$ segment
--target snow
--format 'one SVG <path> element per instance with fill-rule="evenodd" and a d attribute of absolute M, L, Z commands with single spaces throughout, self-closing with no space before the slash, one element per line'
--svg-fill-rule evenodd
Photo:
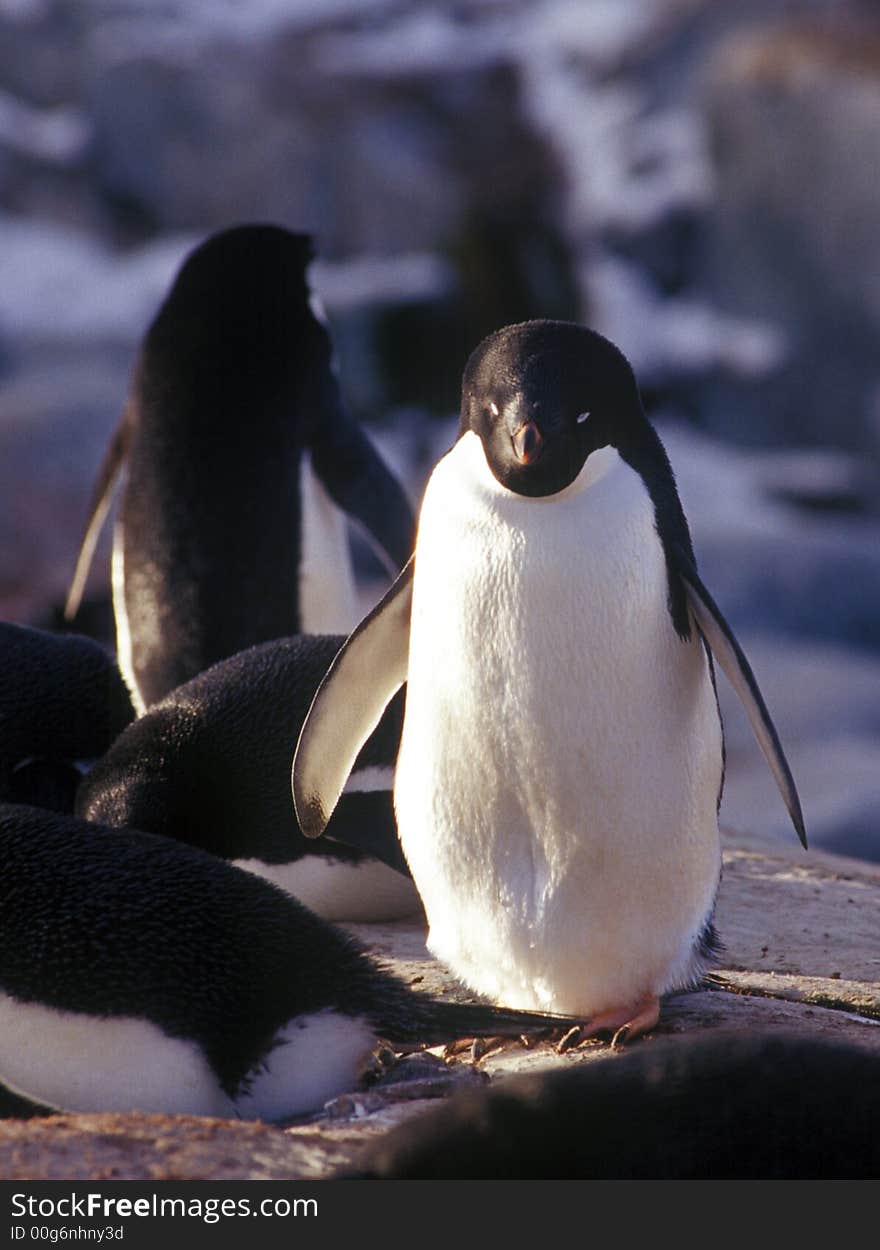
<path fill-rule="evenodd" d="M 475 37 L 473 30 L 438 10 L 409 14 L 397 20 L 391 28 L 350 34 L 330 34 L 322 39 L 316 54 L 316 64 L 327 73 L 346 73 L 371 74 L 384 78 L 445 70 L 450 68 L 469 69 L 489 66 L 510 53 L 515 43 L 514 32 L 509 25 L 490 20 Z"/>
<path fill-rule="evenodd" d="M 91 128 L 87 119 L 79 110 L 71 108 L 37 109 L 0 88 L 0 143 L 19 153 L 52 163 L 65 164 L 72 163 L 84 157 L 91 135 Z"/>
<path fill-rule="evenodd" d="M 544 4 L 496 6 L 475 25 L 437 7 L 410 11 L 369 29 L 324 34 L 314 49 L 317 64 L 328 74 L 369 74 L 384 78 L 449 70 L 486 69 L 502 61 L 515 65 L 522 77 L 525 111 L 536 128 L 547 136 L 565 165 L 570 191 L 563 213 L 573 234 L 615 223 L 637 228 L 656 220 L 674 206 L 703 203 L 712 191 L 703 130 L 696 116 L 676 109 L 659 115 L 648 114 L 639 91 L 602 78 L 632 49 L 649 37 L 669 12 L 667 0 L 547 0 Z"/>
<path fill-rule="evenodd" d="M 524 50 L 537 46 L 570 56 L 575 54 L 596 69 L 608 68 L 617 63 L 623 55 L 647 36 L 668 8 L 667 0 L 593 0 L 587 5 L 581 0 L 545 0 L 542 4 L 532 5 L 525 11 L 522 26 L 522 45 Z"/>
<path fill-rule="evenodd" d="M 730 316 L 695 298 L 660 296 L 634 265 L 600 251 L 588 258 L 581 275 L 591 324 L 618 345 L 628 357 L 637 375 L 649 376 L 667 372 L 694 373 L 720 366 L 740 376 L 759 377 L 776 367 L 784 358 L 786 346 L 784 333 L 772 324 Z"/>
<path fill-rule="evenodd" d="M 574 236 L 613 225 L 636 229 L 648 226 L 676 206 L 704 204 L 711 195 L 711 178 L 704 131 L 697 114 L 677 109 L 654 114 L 647 110 L 641 91 L 630 80 L 622 81 L 608 74 L 628 50 L 645 40 L 662 20 L 668 8 L 666 4 L 602 3 L 589 6 L 589 21 L 581 4 L 560 0 L 532 12 L 519 44 L 528 110 L 536 126 L 548 136 L 565 164 L 569 185 L 566 221 Z"/>
<path fill-rule="evenodd" d="M 315 261 L 310 272 L 310 279 L 323 302 L 331 309 L 341 312 L 372 303 L 418 300 L 441 297 L 451 289 L 454 281 L 449 265 L 436 255 L 425 253 L 406 253 L 389 257 L 365 255 L 343 262 Z"/>
<path fill-rule="evenodd" d="M 139 338 L 152 316 L 184 255 L 196 240 L 179 236 L 167 237 L 128 255 L 117 256 L 91 237 L 70 227 L 0 216 L 0 333 L 25 339 L 47 340 L 88 339 L 126 342 Z"/>
<path fill-rule="evenodd" d="M 675 473 L 681 500 L 697 543 L 719 536 L 729 537 L 762 536 L 796 537 L 801 527 L 800 514 L 789 505 L 768 493 L 763 453 L 742 449 L 719 441 L 681 422 L 660 420 L 658 427 Z"/>
<path fill-rule="evenodd" d="M 39 340 L 90 339 L 127 342 L 139 339 L 169 286 L 183 258 L 202 237 L 172 235 L 128 254 L 115 254 L 92 237 L 70 227 L 0 216 L 0 332 L 8 336 Z M 442 297 L 454 281 L 448 265 L 435 255 L 416 253 L 388 257 L 362 256 L 347 262 L 315 261 L 309 275 L 318 295 L 331 312 L 345 312 L 370 304 Z"/>
<path fill-rule="evenodd" d="M 329 70 L 355 70 L 383 75 L 475 66 L 507 57 L 527 68 L 532 58 L 552 57 L 559 67 L 575 56 L 581 65 L 596 70 L 615 64 L 631 46 L 648 34 L 667 7 L 666 0 L 555 0 L 546 0 L 542 3 L 474 5 L 451 12 L 440 6 L 415 7 L 367 30 L 333 34 L 322 41 L 322 65 Z M 479 24 L 468 20 L 482 7 Z"/>

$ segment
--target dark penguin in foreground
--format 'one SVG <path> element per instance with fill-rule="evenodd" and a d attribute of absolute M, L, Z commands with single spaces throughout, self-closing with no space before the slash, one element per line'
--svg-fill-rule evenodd
<path fill-rule="evenodd" d="M 805 835 L 797 794 L 773 725 L 745 657 L 697 573 L 689 532 L 665 450 L 643 411 L 634 377 L 625 357 L 600 335 L 571 323 L 531 322 L 501 329 L 476 348 L 463 375 L 460 437 L 432 474 L 422 502 L 415 555 L 381 604 L 352 634 L 320 688 L 300 737 L 293 770 L 294 798 L 302 831 L 318 836 L 332 812 L 351 763 L 391 695 L 407 681 L 406 713 L 394 784 L 400 839 L 429 920 L 429 948 L 472 988 L 505 1004 L 571 1013 L 622 1041 L 654 1026 L 662 994 L 696 983 L 718 947 L 712 922 L 721 861 L 717 814 L 723 777 L 723 742 L 709 649 L 742 699 L 802 841 Z"/>
<path fill-rule="evenodd" d="M 381 969 L 348 938 L 274 886 L 207 853 L 157 835 L 105 827 L 25 806 L 1 805 L 0 810 L 0 914 L 0 1083 L 13 1095 L 45 1106 L 77 1111 L 132 1110 L 273 1119 L 315 1110 L 327 1099 L 355 1085 L 377 1036 L 403 1043 L 436 1043 L 477 1033 L 513 1034 L 551 1020 L 472 1004 L 459 1005 L 419 995 Z"/>
<path fill-rule="evenodd" d="M 0 801 L 24 802 L 71 812 L 80 775 L 78 766 L 100 756 L 134 716 L 131 700 L 117 665 L 95 640 L 74 635 L 59 635 L 15 624 L 0 623 Z"/>
<path fill-rule="evenodd" d="M 514 1079 L 492 1089 L 459 1094 L 436 1111 L 409 1121 L 370 1148 L 355 1174 L 361 1179 L 864 1179 L 880 1177 L 880 1055 L 862 1047 L 780 1034 L 749 1036 L 715 1032 L 709 1036 L 658 1041 L 609 1062 L 587 1063 L 576 1068 Z"/>
<path fill-rule="evenodd" d="M 421 905 L 406 869 L 396 832 L 391 790 L 402 721 L 402 696 L 397 697 L 364 747 L 327 830 L 328 837 L 317 842 L 302 836 L 290 796 L 291 726 L 301 726 L 318 685 L 344 640 L 341 636 L 300 636 L 259 645 L 217 664 L 162 699 L 128 728 L 82 782 L 77 798 L 77 815 L 100 823 L 132 827 L 181 839 L 272 880 L 326 919 L 370 920 L 395 919 L 418 912 Z"/>
<path fill-rule="evenodd" d="M 215 662 L 257 643 L 301 632 L 346 631 L 358 619 L 345 525 L 337 504 L 362 525 L 395 574 L 412 551 L 413 518 L 404 493 L 359 426 L 345 411 L 331 364 L 331 341 L 316 313 L 305 273 L 313 254 L 309 238 L 271 225 L 248 225 L 214 235 L 189 255 L 144 339 L 122 419 L 99 471 L 88 524 L 66 609 L 68 620 L 75 614 L 97 537 L 110 504 L 115 480 L 125 464 L 128 473 L 115 528 L 112 578 L 119 661 L 140 711 Z"/>

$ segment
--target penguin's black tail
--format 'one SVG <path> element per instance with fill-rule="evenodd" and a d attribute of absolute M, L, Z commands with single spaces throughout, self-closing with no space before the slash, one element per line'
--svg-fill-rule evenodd
<path fill-rule="evenodd" d="M 379 1030 L 389 1042 L 420 1042 L 431 1046 L 464 1037 L 516 1036 L 546 1029 L 565 1029 L 584 1021 L 563 1015 L 527 1010 L 518 1010 L 477 1003 L 459 1003 L 442 1001 L 419 995 L 412 995 L 417 1000 L 405 1017 L 395 1015 L 395 1020 L 382 1022 Z"/>

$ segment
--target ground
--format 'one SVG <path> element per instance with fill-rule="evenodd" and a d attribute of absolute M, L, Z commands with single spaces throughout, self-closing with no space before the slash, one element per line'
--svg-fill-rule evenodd
<path fill-rule="evenodd" d="M 880 867 L 819 852 L 804 853 L 796 845 L 731 834 L 725 838 L 724 870 L 716 920 L 725 948 L 716 975 L 701 989 L 666 1000 L 657 1030 L 633 1046 L 651 1046 L 655 1037 L 706 1032 L 719 1028 L 784 1030 L 804 1036 L 822 1036 L 880 1051 Z M 9 1179 L 321 1179 L 355 1162 L 366 1144 L 403 1120 L 427 1110 L 439 1098 L 467 1083 L 503 1080 L 514 1073 L 570 1064 L 617 1061 L 608 1044 L 591 1041 L 558 1055 L 550 1042 L 489 1052 L 473 1065 L 470 1048 L 447 1064 L 438 1050 L 394 1062 L 388 1055 L 381 1079 L 334 1100 L 317 1116 L 284 1126 L 185 1117 L 132 1114 L 61 1115 L 32 1121 L 8 1120 L 0 1123 L 0 1176 Z M 349 926 L 355 934 L 400 975 L 423 990 L 448 996 L 462 995 L 453 978 L 425 951 L 423 930 L 415 924 Z"/>

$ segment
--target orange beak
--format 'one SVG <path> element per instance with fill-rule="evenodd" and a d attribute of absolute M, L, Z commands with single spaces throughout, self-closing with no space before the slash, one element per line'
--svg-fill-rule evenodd
<path fill-rule="evenodd" d="M 541 452 L 544 440 L 540 431 L 534 422 L 528 420 L 511 436 L 516 457 L 523 465 L 528 465 L 537 460 Z"/>

